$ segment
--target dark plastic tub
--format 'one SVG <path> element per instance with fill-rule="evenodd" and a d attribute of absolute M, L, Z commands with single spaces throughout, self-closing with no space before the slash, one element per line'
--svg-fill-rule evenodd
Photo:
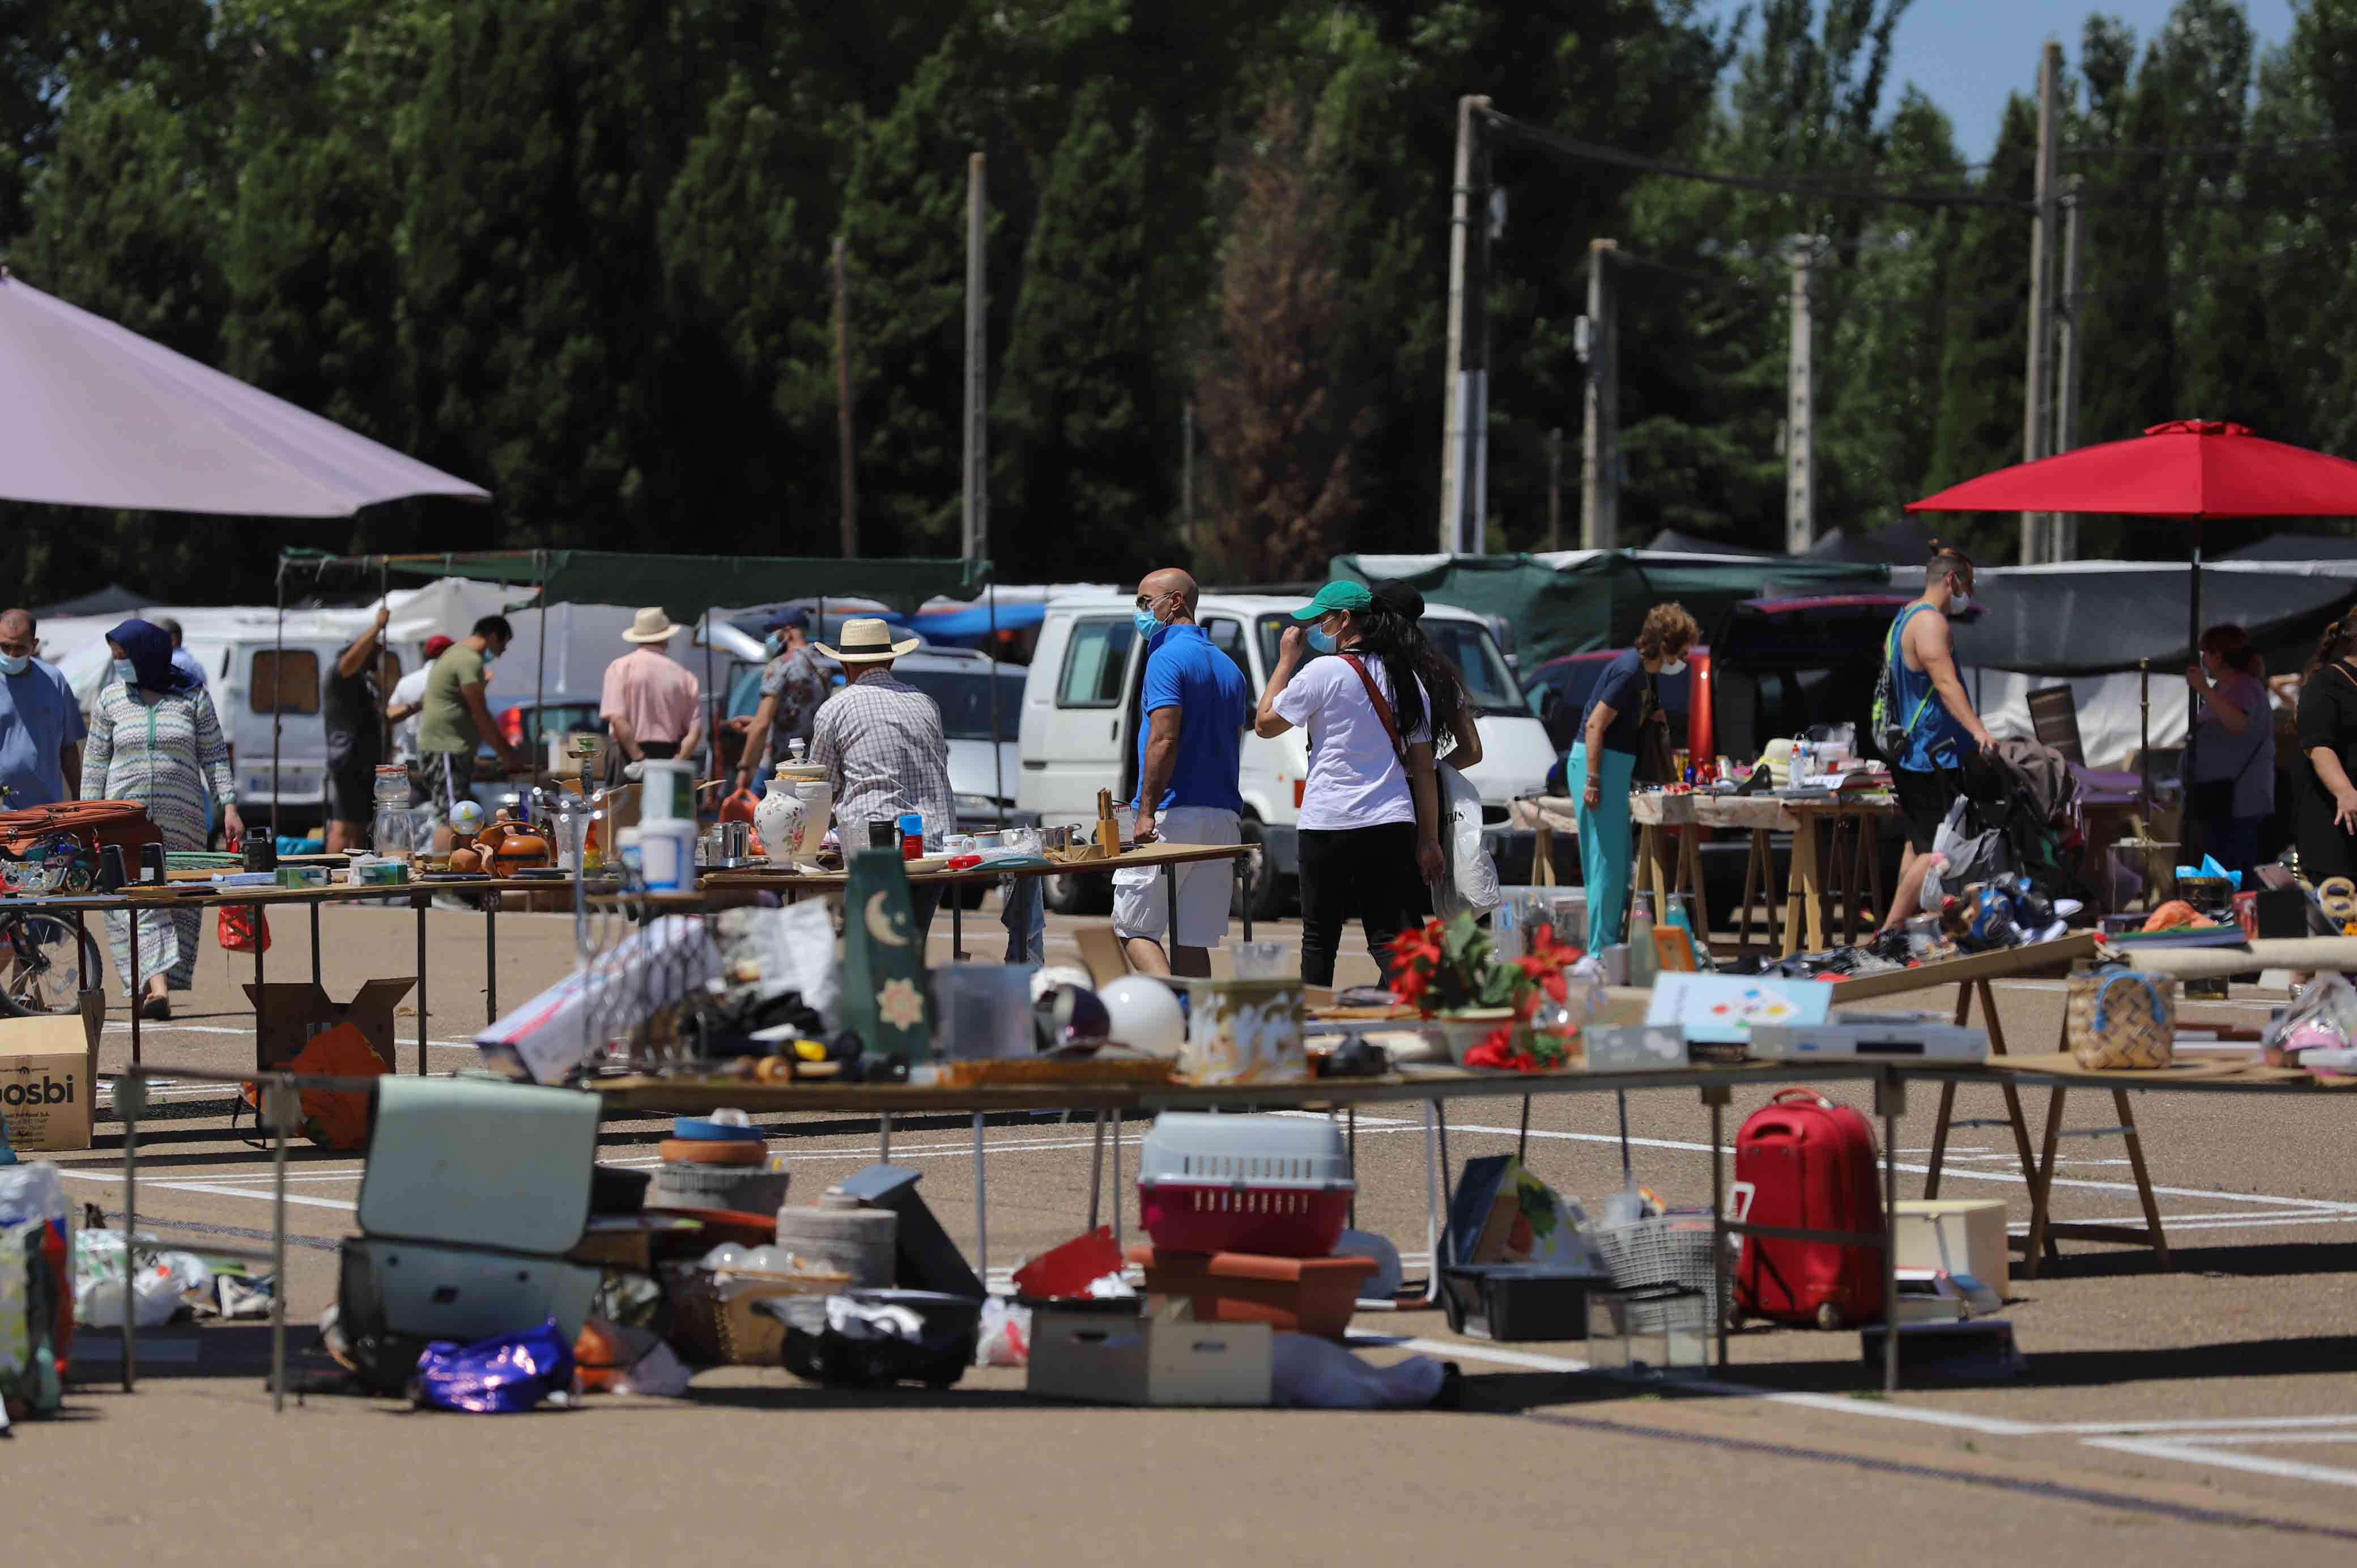
<path fill-rule="evenodd" d="M 1588 1295 L 1591 1288 L 1609 1288 L 1609 1278 L 1544 1264 L 1450 1265 L 1443 1270 L 1444 1304 L 1450 1330 L 1469 1337 L 1499 1341 L 1543 1341 L 1586 1340 L 1588 1327 Z"/>

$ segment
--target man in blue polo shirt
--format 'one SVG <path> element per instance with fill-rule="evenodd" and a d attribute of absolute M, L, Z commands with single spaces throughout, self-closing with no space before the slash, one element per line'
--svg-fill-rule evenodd
<path fill-rule="evenodd" d="M 1252 703 L 1243 673 L 1194 621 L 1199 588 L 1188 573 L 1172 567 L 1150 574 L 1139 584 L 1135 610 L 1137 631 L 1148 648 L 1143 691 L 1135 837 L 1173 843 L 1231 844 L 1240 843 L 1242 800 L 1239 786 L 1241 736 L 1251 720 Z M 1179 865 L 1170 880 L 1158 868 L 1129 867 L 1115 873 L 1114 924 L 1135 968 L 1146 974 L 1210 976 L 1210 950 L 1223 944 L 1235 872 L 1232 862 Z M 1176 919 L 1166 888 L 1176 882 Z M 1173 943 L 1167 959 L 1160 942 L 1167 933 Z"/>

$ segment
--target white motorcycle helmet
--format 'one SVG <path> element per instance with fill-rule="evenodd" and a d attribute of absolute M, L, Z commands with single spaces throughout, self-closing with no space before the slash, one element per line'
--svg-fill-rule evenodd
<path fill-rule="evenodd" d="M 1120 977 L 1102 988 L 1099 993 L 1111 1017 L 1111 1039 L 1146 1054 L 1174 1058 L 1179 1054 L 1186 1036 L 1186 1021 L 1177 996 L 1168 985 L 1150 976 L 1132 974 Z"/>

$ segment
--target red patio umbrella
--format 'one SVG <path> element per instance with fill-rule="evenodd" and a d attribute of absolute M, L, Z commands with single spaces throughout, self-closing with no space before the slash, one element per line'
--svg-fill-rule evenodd
<path fill-rule="evenodd" d="M 2244 424 L 2180 419 L 2149 427 L 2143 436 L 2090 446 L 1988 473 L 1907 505 L 1906 510 L 2104 513 L 2173 519 L 2190 522 L 2189 649 L 2198 642 L 2201 630 L 2201 520 L 2214 518 L 2357 515 L 2357 462 L 2256 436 Z M 2189 693 L 2189 748 L 2192 744 L 2190 696 Z"/>

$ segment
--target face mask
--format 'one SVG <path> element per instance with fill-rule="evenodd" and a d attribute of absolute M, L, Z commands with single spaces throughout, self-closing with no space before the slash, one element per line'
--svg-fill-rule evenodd
<path fill-rule="evenodd" d="M 1321 655 L 1334 653 L 1337 644 L 1334 636 L 1326 631 L 1322 626 L 1312 626 L 1308 634 L 1308 644 L 1313 651 Z"/>
<path fill-rule="evenodd" d="M 765 639 L 763 645 L 765 655 L 771 658 L 775 658 L 783 651 L 783 637 L 778 633 L 771 633 Z"/>
<path fill-rule="evenodd" d="M 1686 669 L 1686 662 L 1682 657 L 1664 661 L 1658 673 L 1663 676 L 1674 676 L 1683 673 Z"/>
<path fill-rule="evenodd" d="M 14 676 L 21 674 L 29 667 L 30 656 L 0 655 L 0 674 Z"/>
<path fill-rule="evenodd" d="M 113 671 L 114 677 L 127 686 L 135 685 L 137 681 L 136 668 L 132 661 L 126 659 L 113 660 Z"/>
<path fill-rule="evenodd" d="M 1149 641 L 1166 627 L 1150 610 L 1137 608 L 1134 613 L 1134 625 L 1137 635 L 1141 639 Z"/>
<path fill-rule="evenodd" d="M 1975 602 L 1969 593 L 1960 590 L 1951 596 L 1945 613 L 1951 616 L 1960 615 L 1967 612 L 1975 607 Z"/>

